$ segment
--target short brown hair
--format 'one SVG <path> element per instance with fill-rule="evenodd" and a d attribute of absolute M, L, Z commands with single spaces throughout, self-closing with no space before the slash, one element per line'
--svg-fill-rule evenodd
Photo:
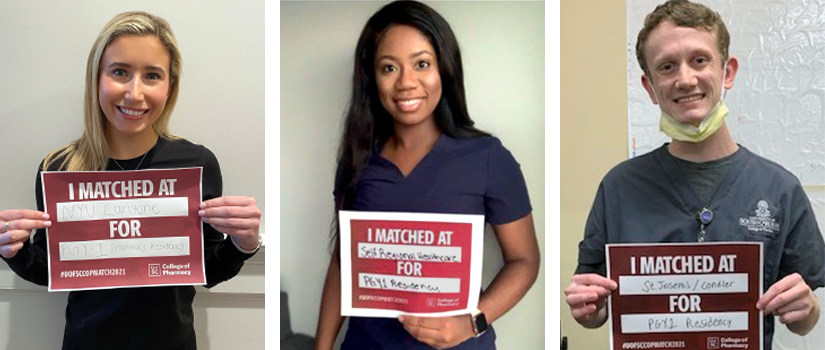
<path fill-rule="evenodd" d="M 636 46 L 636 54 L 639 65 L 645 74 L 649 74 L 648 68 L 645 59 L 645 45 L 650 32 L 663 22 L 670 21 L 681 27 L 702 28 L 715 34 L 719 51 L 724 61 L 728 60 L 728 50 L 730 42 L 730 36 L 723 21 L 718 13 L 703 5 L 684 0 L 670 0 L 657 6 L 654 11 L 647 15 L 645 19 L 644 26 L 638 35 Z"/>

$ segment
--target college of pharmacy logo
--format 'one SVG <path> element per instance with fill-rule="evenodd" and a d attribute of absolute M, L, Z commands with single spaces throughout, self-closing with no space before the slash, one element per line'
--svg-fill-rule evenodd
<path fill-rule="evenodd" d="M 764 199 L 758 201 L 754 213 L 756 215 L 745 218 L 741 217 L 740 216 L 739 221 L 740 226 L 747 227 L 749 231 L 766 233 L 774 233 L 779 230 L 779 223 L 777 223 L 775 218 L 771 216 L 770 204 Z"/>
<path fill-rule="evenodd" d="M 149 264 L 148 267 L 149 267 L 149 271 L 148 275 L 154 277 L 161 276 L 160 268 L 161 268 L 160 264 Z"/>
<path fill-rule="evenodd" d="M 719 349 L 720 347 L 720 338 L 718 337 L 708 337 L 707 340 L 707 349 Z"/>

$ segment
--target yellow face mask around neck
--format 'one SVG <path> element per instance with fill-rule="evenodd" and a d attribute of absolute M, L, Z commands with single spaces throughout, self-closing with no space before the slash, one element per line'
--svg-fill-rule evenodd
<path fill-rule="evenodd" d="M 662 110 L 660 121 L 660 130 L 672 139 L 680 141 L 696 143 L 701 142 L 713 134 L 724 124 L 725 118 L 728 115 L 729 109 L 721 98 L 716 105 L 697 127 L 692 125 L 680 123 Z"/>
<path fill-rule="evenodd" d="M 700 123 L 698 127 L 688 124 L 681 123 L 671 116 L 666 113 L 662 110 L 660 120 L 660 130 L 672 139 L 680 141 L 696 143 L 703 141 L 713 134 L 724 124 L 725 118 L 728 114 L 729 110 L 724 101 L 725 89 L 724 84 L 727 71 L 727 61 L 722 67 L 722 79 L 720 83 L 720 88 L 719 101 L 709 113 Z"/>

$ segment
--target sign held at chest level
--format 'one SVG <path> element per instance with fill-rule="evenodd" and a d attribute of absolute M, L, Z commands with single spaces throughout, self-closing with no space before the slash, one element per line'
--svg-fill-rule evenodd
<path fill-rule="evenodd" d="M 484 216 L 480 215 L 452 214 L 350 211 L 339 211 L 341 267 L 341 314 L 347 316 L 394 317 L 403 314 L 425 314 L 435 316 L 449 316 L 469 313 L 477 307 L 481 280 L 481 260 L 483 245 Z"/>
<path fill-rule="evenodd" d="M 652 344 L 667 343 L 669 348 L 694 349 L 758 348 L 763 338 L 762 312 L 754 306 L 761 294 L 764 262 L 762 244 L 753 242 L 706 242 L 702 243 L 640 243 L 606 244 L 607 277 L 618 283 L 618 288 L 607 301 L 611 338 L 611 350 L 648 347 Z M 730 339 L 741 339 L 734 343 Z M 653 345 L 658 349 L 664 345 Z"/>
<path fill-rule="evenodd" d="M 44 171 L 40 173 L 44 210 L 54 219 L 46 234 L 48 262 L 49 291 L 61 291 L 111 288 L 203 284 L 206 280 L 203 224 L 197 213 L 204 196 L 202 167 L 167 169 L 149 169 L 129 171 Z"/>

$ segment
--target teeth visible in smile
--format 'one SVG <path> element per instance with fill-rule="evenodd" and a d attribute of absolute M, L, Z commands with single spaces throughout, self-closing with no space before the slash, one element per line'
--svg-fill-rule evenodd
<path fill-rule="evenodd" d="M 701 94 L 697 94 L 699 95 L 695 95 L 684 97 L 678 98 L 675 100 L 679 103 L 683 103 L 696 101 L 701 99 L 704 96 Z"/>
<path fill-rule="evenodd" d="M 411 106 L 423 100 L 419 98 L 417 99 L 403 100 L 399 100 L 398 103 L 403 105 L 406 106 Z"/>
<path fill-rule="evenodd" d="M 145 112 L 145 110 L 141 111 L 137 110 L 132 110 L 120 107 L 119 106 L 119 110 L 125 114 L 132 116 L 139 116 L 144 114 Z"/>

